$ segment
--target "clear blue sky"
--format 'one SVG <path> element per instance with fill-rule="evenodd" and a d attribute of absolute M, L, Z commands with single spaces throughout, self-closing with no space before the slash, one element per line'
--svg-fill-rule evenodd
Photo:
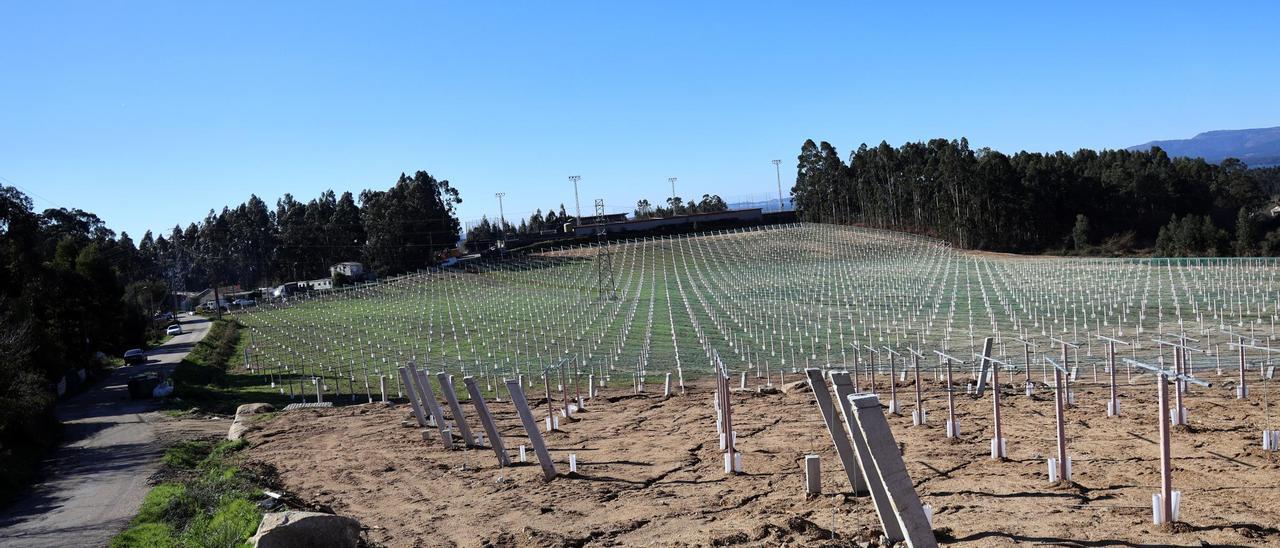
<path fill-rule="evenodd" d="M 858 144 L 966 136 L 972 144 L 1008 151 L 1122 147 L 1160 138 L 1186 138 L 1202 130 L 1280 125 L 1279 3 L 1177 2 L 940 2 L 728 3 L 676 2 L 346 3 L 220 2 L 2 2 L 0 12 L 0 176 L 35 195 L 36 208 L 57 206 L 86 208 L 133 237 L 200 219 L 209 209 L 238 204 L 254 192 L 271 204 L 286 191 L 306 201 L 323 191 L 389 187 L 400 172 L 421 169 L 451 181 L 463 193 L 462 219 L 497 214 L 494 191 L 505 191 L 508 217 L 564 202 L 572 212 L 574 196 L 566 175 L 581 174 L 584 209 L 598 196 L 617 210 L 668 195 L 667 177 L 676 176 L 682 197 L 716 192 L 726 197 L 775 193 L 772 159 L 782 158 L 784 185 L 794 177 L 795 157 L 804 138 L 832 141 L 844 155 Z"/>

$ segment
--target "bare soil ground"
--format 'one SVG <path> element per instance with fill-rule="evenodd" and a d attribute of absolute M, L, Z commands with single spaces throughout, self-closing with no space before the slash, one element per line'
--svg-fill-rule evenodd
<path fill-rule="evenodd" d="M 607 389 L 547 440 L 561 476 L 546 484 L 530 447 L 528 463 L 501 470 L 491 450 L 447 451 L 401 422 L 411 416 L 409 405 L 366 405 L 279 413 L 250 435 L 249 459 L 277 474 L 282 485 L 305 501 L 357 518 L 368 527 L 368 540 L 389 546 L 643 546 L 728 545 L 781 546 L 863 545 L 878 538 L 879 524 L 869 498 L 848 496 L 849 485 L 809 392 L 772 393 L 734 392 L 733 409 L 745 474 L 726 476 L 714 426 L 710 383 L 700 381 L 683 396 L 633 395 L 629 387 Z M 1230 383 L 1208 389 L 1193 387 L 1187 398 L 1191 425 L 1173 431 L 1174 487 L 1182 492 L 1181 523 L 1162 528 L 1151 524 L 1151 496 L 1159 486 L 1155 390 L 1148 376 L 1122 386 L 1122 417 L 1105 416 L 1106 385 L 1081 382 L 1076 388 L 1079 403 L 1065 415 L 1075 482 L 1069 486 L 1048 485 L 1045 458 L 1055 447 L 1052 392 L 1041 385 L 1033 398 L 1023 395 L 1021 384 L 1004 386 L 1003 413 L 1009 460 L 990 460 L 991 397 L 976 401 L 960 392 L 955 399 L 963 436 L 955 441 L 944 439 L 945 391 L 934 381 L 925 381 L 928 425 L 913 428 L 914 391 L 909 382 L 898 384 L 903 416 L 888 416 L 921 499 L 935 509 L 934 529 L 940 542 L 971 546 L 1038 544 L 1075 546 L 1202 545 L 1280 545 L 1280 464 L 1260 448 L 1260 428 L 1269 420 L 1260 384 L 1246 403 L 1230 398 Z M 490 403 L 514 461 L 518 445 L 528 443 L 511 403 Z M 821 454 L 824 495 L 809 500 L 804 496 L 803 459 L 809 453 Z M 579 473 L 567 474 L 569 454 L 577 454 Z M 481 429 L 469 404 L 465 409 L 474 430 Z M 536 416 L 546 417 L 546 405 L 534 400 Z M 888 400 L 886 379 L 879 376 L 883 402 Z"/>

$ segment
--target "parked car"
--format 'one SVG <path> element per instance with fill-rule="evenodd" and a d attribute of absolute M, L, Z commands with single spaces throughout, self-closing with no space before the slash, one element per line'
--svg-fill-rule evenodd
<path fill-rule="evenodd" d="M 156 314 L 153 318 L 153 320 L 158 321 L 168 321 L 170 322 L 174 320 L 174 316 L 172 312 L 163 312 Z"/>
<path fill-rule="evenodd" d="M 123 357 L 126 364 L 141 364 L 147 362 L 147 358 L 143 350 L 134 348 L 124 353 Z"/>
<path fill-rule="evenodd" d="M 180 324 L 174 324 L 166 327 L 166 335 L 172 336 L 184 334 L 182 328 Z"/>
<path fill-rule="evenodd" d="M 235 301 L 234 300 L 233 304 L 240 307 L 247 307 L 256 305 L 256 301 L 252 299 L 239 299 Z"/>

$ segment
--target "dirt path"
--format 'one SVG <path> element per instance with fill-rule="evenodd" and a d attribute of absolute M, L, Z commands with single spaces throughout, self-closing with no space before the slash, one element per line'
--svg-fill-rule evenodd
<path fill-rule="evenodd" d="M 147 479 L 157 469 L 163 448 L 157 437 L 157 424 L 167 421 L 162 414 L 155 412 L 156 402 L 128 400 L 127 381 L 131 375 L 149 371 L 170 371 L 208 331 L 210 322 L 202 318 L 183 316 L 184 334 L 149 352 L 149 363 L 119 369 L 92 389 L 59 405 L 56 412 L 65 427 L 63 443 L 43 465 L 44 480 L 0 513 L 0 545 L 11 548 L 22 547 L 105 546 L 110 538 L 123 529 L 135 513 L 148 489 Z"/>

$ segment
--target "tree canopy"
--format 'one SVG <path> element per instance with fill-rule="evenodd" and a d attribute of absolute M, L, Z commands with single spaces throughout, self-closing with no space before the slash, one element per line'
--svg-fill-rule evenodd
<path fill-rule="evenodd" d="M 798 155 L 796 182 L 791 192 L 795 205 L 807 221 L 853 223 L 934 235 L 962 247 L 1019 252 L 1036 252 L 1091 249 L 1096 241 L 1118 253 L 1123 246 L 1155 247 L 1157 252 L 1221 254 L 1234 250 L 1227 242 L 1217 244 L 1219 229 L 1233 231 L 1241 214 L 1262 224 L 1269 224 L 1267 182 L 1272 173 L 1250 170 L 1236 159 L 1213 164 L 1198 159 L 1172 158 L 1157 148 L 1144 152 L 1083 149 L 1073 154 L 1021 152 L 1011 155 L 988 149 L 972 150 L 967 140 L 936 139 L 893 147 L 883 142 L 874 148 L 863 144 L 843 161 L 832 144 L 807 140 Z M 1156 246 L 1161 230 L 1182 235 L 1193 228 L 1199 232 L 1194 247 Z M 1268 252 L 1266 245 L 1239 248 Z"/>

